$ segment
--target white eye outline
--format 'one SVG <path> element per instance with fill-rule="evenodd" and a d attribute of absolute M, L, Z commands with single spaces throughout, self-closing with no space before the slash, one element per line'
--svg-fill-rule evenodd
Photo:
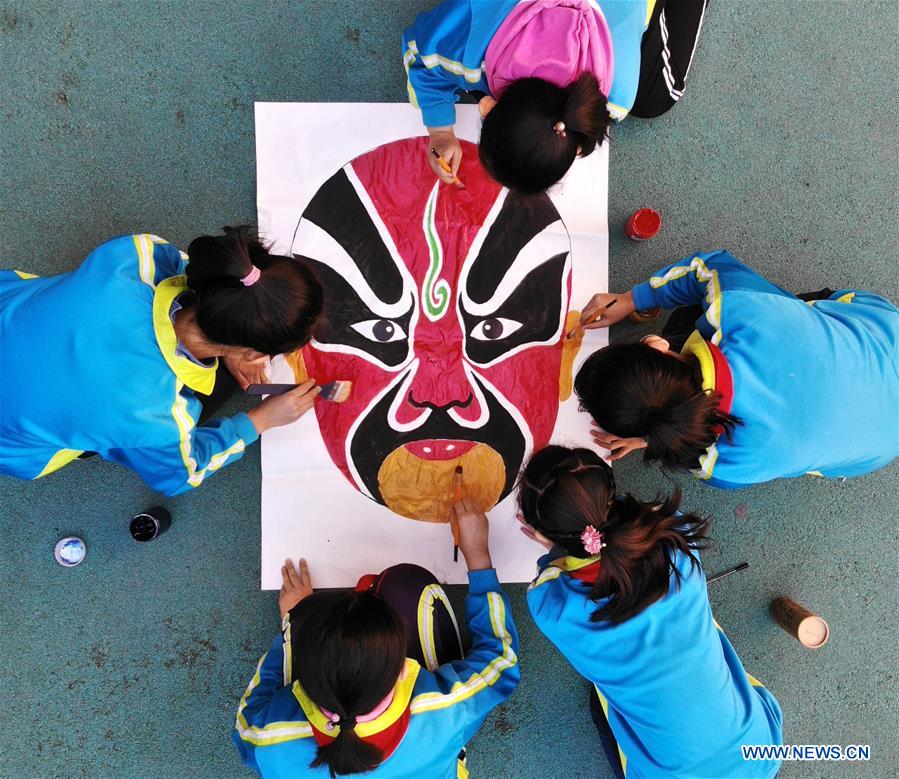
<path fill-rule="evenodd" d="M 478 322 L 471 331 L 470 337 L 477 340 L 488 342 L 499 342 L 510 336 L 522 327 L 523 323 L 510 319 L 499 317 L 486 317 Z M 483 329 L 485 322 L 494 320 L 500 323 L 503 329 L 501 335 L 495 338 L 489 338 L 483 333 Z"/>
<path fill-rule="evenodd" d="M 375 343 L 382 344 L 390 343 L 402 340 L 407 337 L 405 332 L 396 320 L 385 318 L 377 318 L 352 324 L 351 327 L 367 339 Z M 374 326 L 381 322 L 388 322 L 393 325 L 394 331 L 391 338 L 385 341 L 375 337 L 373 331 Z"/>

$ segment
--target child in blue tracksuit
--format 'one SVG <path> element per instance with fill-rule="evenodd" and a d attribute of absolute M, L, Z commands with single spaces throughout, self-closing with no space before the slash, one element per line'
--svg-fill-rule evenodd
<path fill-rule="evenodd" d="M 420 108 L 436 154 L 428 156 L 432 169 L 445 183 L 453 182 L 463 153 L 453 131 L 458 92 L 485 92 L 479 106 L 485 118 L 479 151 L 482 162 L 499 182 L 522 191 L 540 191 L 559 180 L 578 154 L 587 155 L 604 139 L 610 119 L 620 120 L 629 113 L 649 118 L 664 113 L 682 96 L 705 10 L 706 0 L 500 0 L 447 0 L 419 15 L 403 35 L 403 57 L 411 103 Z M 438 155 L 450 166 L 450 172 L 440 169 Z"/>
<path fill-rule="evenodd" d="M 697 550 L 705 536 L 706 520 L 676 512 L 679 497 L 647 504 L 616 495 L 611 469 L 593 451 L 551 446 L 535 455 L 525 469 L 518 498 L 525 532 L 552 551 L 538 561 L 539 573 L 527 592 L 528 607 L 539 629 L 595 688 L 590 707 L 615 776 L 708 779 L 723 777 L 768 778 L 778 773 L 778 761 L 744 761 L 741 746 L 782 744 L 781 708 L 771 693 L 746 672 L 729 641 L 713 618 Z"/>
<path fill-rule="evenodd" d="M 415 565 L 397 565 L 376 577 L 363 577 L 355 593 L 335 591 L 313 593 L 304 560 L 298 573 L 289 560 L 282 570 L 284 581 L 280 599 L 283 629 L 261 661 L 239 705 L 234 739 L 243 761 L 268 779 L 365 773 L 372 776 L 447 779 L 466 776 L 464 748 L 491 710 L 509 697 L 519 682 L 518 640 L 507 599 L 500 587 L 487 549 L 487 518 L 466 499 L 454 507 L 459 528 L 459 544 L 469 568 L 469 593 L 466 600 L 466 618 L 474 641 L 464 656 L 450 603 L 432 575 Z"/>
<path fill-rule="evenodd" d="M 671 351 L 669 341 L 652 335 L 640 344 L 614 344 L 589 357 L 576 378 L 575 388 L 582 403 L 602 430 L 593 435 L 598 443 L 612 450 L 612 460 L 645 447 L 645 459 L 673 468 L 687 468 L 714 486 L 731 488 L 807 474 L 831 477 L 849 477 L 868 473 L 889 464 L 899 452 L 899 311 L 888 300 L 871 293 L 854 290 L 827 291 L 807 303 L 764 279 L 726 251 L 694 254 L 661 270 L 626 294 L 596 294 L 584 311 L 584 321 L 613 297 L 619 301 L 594 326 L 608 326 L 636 310 L 696 305 L 698 319 L 680 354 Z"/>
<path fill-rule="evenodd" d="M 244 385 L 249 381 L 264 381 L 264 358 L 308 341 L 313 321 L 322 307 L 319 284 L 295 261 L 270 255 L 250 229 L 228 229 L 223 237 L 205 236 L 190 243 L 191 259 L 167 242 L 152 235 L 127 235 L 103 243 L 74 271 L 43 279 L 18 271 L 0 271 L 0 473 L 26 479 L 42 477 L 91 452 L 133 469 L 153 488 L 170 496 L 188 490 L 241 455 L 265 428 L 292 421 L 310 406 L 317 391 L 296 390 L 287 402 L 271 397 L 249 413 L 199 424 L 203 406 L 217 385 L 218 356 Z"/>

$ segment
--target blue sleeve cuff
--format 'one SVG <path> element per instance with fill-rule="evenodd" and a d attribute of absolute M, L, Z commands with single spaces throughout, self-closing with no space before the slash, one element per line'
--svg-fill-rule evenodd
<path fill-rule="evenodd" d="M 469 594 L 475 595 L 482 594 L 489 592 L 501 592 L 502 588 L 498 580 L 495 568 L 486 569 L 468 572 L 469 586 Z"/>
<path fill-rule="evenodd" d="M 449 102 L 447 103 L 439 103 L 435 105 L 427 106 L 421 108 L 423 122 L 426 127 L 441 127 L 454 125 L 456 119 L 455 102 Z"/>
<path fill-rule="evenodd" d="M 232 421 L 236 429 L 238 434 L 243 441 L 247 445 L 251 444 L 259 438 L 259 435 L 249 416 L 245 412 L 241 412 L 232 417 Z"/>
<path fill-rule="evenodd" d="M 633 299 L 636 310 L 640 311 L 650 309 L 657 306 L 654 291 L 648 281 L 635 286 L 632 291 Z"/>

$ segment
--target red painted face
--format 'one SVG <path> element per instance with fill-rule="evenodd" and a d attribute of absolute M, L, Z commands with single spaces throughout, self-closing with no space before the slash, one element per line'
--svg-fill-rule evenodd
<path fill-rule="evenodd" d="M 414 138 L 387 144 L 355 159 L 322 185 L 302 215 L 291 252 L 317 272 L 325 290 L 324 324 L 302 354 L 307 374 L 321 384 L 335 380 L 352 380 L 354 392 L 345 403 L 316 402 L 316 412 L 323 439 L 335 464 L 360 491 L 400 513 L 420 519 L 444 519 L 451 476 L 457 463 L 464 465 L 466 493 L 477 496 L 485 510 L 509 492 L 527 455 L 548 443 L 558 412 L 562 343 L 570 289 L 570 241 L 548 196 L 522 197 L 499 187 L 479 166 L 476 146 L 463 142 L 462 189 L 437 183 L 425 160 L 427 138 Z"/>

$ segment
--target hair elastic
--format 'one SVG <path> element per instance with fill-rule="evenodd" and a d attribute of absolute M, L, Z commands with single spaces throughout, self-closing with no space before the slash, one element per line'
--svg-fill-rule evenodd
<path fill-rule="evenodd" d="M 566 124 L 562 121 L 558 121 L 553 125 L 553 129 L 560 137 L 565 138 L 566 136 Z"/>
<path fill-rule="evenodd" d="M 603 538 L 603 533 L 597 529 L 592 525 L 587 525 L 580 537 L 581 542 L 586 552 L 591 555 L 599 554 L 603 548 L 607 546 Z"/>
<path fill-rule="evenodd" d="M 336 727 L 353 729 L 359 723 L 369 722 L 375 719 L 385 712 L 392 702 L 394 695 L 394 691 L 392 688 L 389 693 L 369 713 L 352 717 L 341 718 L 339 714 L 330 711 L 322 707 L 321 710 L 328 720 L 326 727 L 329 731 Z"/>
<path fill-rule="evenodd" d="M 251 286 L 258 281 L 261 275 L 261 270 L 253 264 L 251 269 L 246 276 L 245 276 L 239 280 L 243 285 L 248 287 Z"/>

